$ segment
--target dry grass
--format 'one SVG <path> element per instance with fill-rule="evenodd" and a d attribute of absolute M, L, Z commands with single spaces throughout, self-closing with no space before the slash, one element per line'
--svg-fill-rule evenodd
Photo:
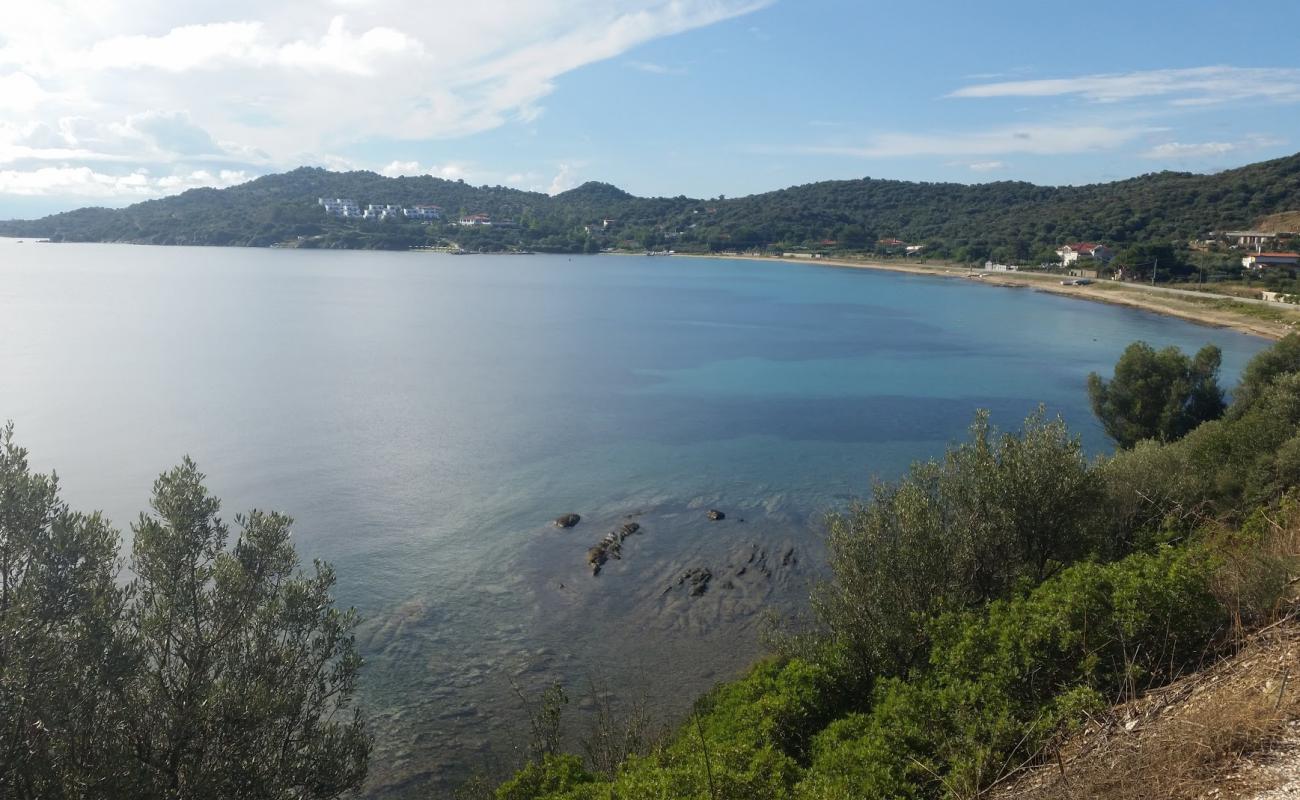
<path fill-rule="evenodd" d="M 1204 670 L 1113 709 L 1065 740 L 1044 764 L 1006 779 L 988 795 L 1003 800 L 1054 800 L 1166 798 L 1173 800 L 1250 798 L 1295 778 L 1300 764 L 1293 755 L 1300 738 L 1300 592 L 1296 574 L 1300 559 L 1300 507 L 1289 498 L 1275 516 L 1258 516 L 1246 529 L 1208 534 L 1220 559 L 1213 590 L 1233 620 L 1228 642 L 1235 654 Z M 1267 763 L 1285 742 L 1292 750 L 1283 769 Z"/>
<path fill-rule="evenodd" d="M 1289 211 L 1268 215 L 1258 220 L 1255 224 L 1254 230 L 1269 231 L 1293 231 L 1300 230 L 1300 211 Z"/>
<path fill-rule="evenodd" d="M 1300 717 L 1300 624 L 1290 618 L 1268 630 L 1254 635 L 1236 656 L 1136 701 L 1113 709 L 1066 742 L 1055 762 L 1037 768 L 991 793 L 994 798 L 1025 800 L 1078 800 L 1101 797 L 1125 800 L 1144 798 L 1248 798 L 1267 785 L 1251 758 L 1271 751 L 1288 735 L 1290 723 Z"/>

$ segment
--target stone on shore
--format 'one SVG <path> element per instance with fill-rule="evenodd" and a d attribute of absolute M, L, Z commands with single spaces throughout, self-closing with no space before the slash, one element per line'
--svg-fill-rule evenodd
<path fill-rule="evenodd" d="M 708 519 L 712 521 L 717 521 L 724 520 L 726 517 L 725 513 L 716 509 L 712 509 L 707 512 Z"/>
<path fill-rule="evenodd" d="M 553 523 L 556 527 L 565 529 L 574 527 L 579 523 L 581 519 L 580 515 L 573 513 L 567 513 L 556 518 Z"/>

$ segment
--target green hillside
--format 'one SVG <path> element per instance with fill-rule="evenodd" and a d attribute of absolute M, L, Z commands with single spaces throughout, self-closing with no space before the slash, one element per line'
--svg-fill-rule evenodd
<path fill-rule="evenodd" d="M 815 183 L 735 199 L 638 198 L 608 184 L 590 183 L 555 196 L 500 187 L 477 186 L 425 176 L 388 178 L 369 172 L 338 173 L 306 167 L 221 190 L 200 189 L 119 209 L 87 208 L 29 221 L 0 222 L 0 235 L 46 237 L 58 241 L 109 241 L 161 244 L 265 246 L 284 243 L 320 247 L 404 249 L 413 246 L 447 244 L 488 251 L 517 248 L 562 252 L 592 252 L 606 247 L 667 248 L 690 252 L 809 248 L 869 253 L 886 237 L 926 245 L 927 255 L 967 261 L 989 257 L 1025 261 L 1042 260 L 1064 241 L 1095 240 L 1118 246 L 1152 243 L 1181 243 L 1212 230 L 1246 227 L 1261 217 L 1300 209 L 1300 154 L 1210 175 L 1162 172 L 1111 183 L 1072 187 L 1043 187 L 1017 181 L 971 185 L 864 179 Z M 436 204 L 446 209 L 442 222 L 351 220 L 329 217 L 317 203 L 317 197 L 346 197 L 359 203 Z M 461 215 L 482 213 L 507 224 L 469 229 L 453 224 Z"/>

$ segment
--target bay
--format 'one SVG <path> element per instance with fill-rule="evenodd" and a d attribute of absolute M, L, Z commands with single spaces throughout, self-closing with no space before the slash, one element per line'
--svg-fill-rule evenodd
<path fill-rule="evenodd" d="M 1213 342 L 1224 352 L 1223 384 L 1230 385 L 1264 340 L 1119 307 L 964 281 L 811 265 L 690 258 L 499 256 L 16 243 L 0 243 L 0 418 L 12 419 L 37 468 L 57 470 L 73 507 L 103 509 L 123 531 L 146 505 L 153 479 L 187 453 L 198 461 L 229 517 L 254 506 L 290 512 L 300 555 L 332 561 L 339 574 L 338 599 L 367 618 L 358 637 L 367 660 L 362 695 L 378 736 L 371 787 L 374 794 L 418 794 L 448 787 L 477 767 L 505 768 L 519 760 L 526 720 L 513 687 L 531 695 L 557 679 L 569 687 L 579 727 L 590 685 L 626 704 L 642 696 L 667 720 L 712 683 L 732 676 L 757 655 L 761 612 L 797 610 L 819 572 L 821 516 L 962 436 L 977 407 L 989 409 L 996 424 L 1011 428 L 1041 403 L 1064 417 L 1095 454 L 1109 447 L 1086 406 L 1086 375 L 1107 372 L 1133 339 L 1192 350 Z M 586 549 L 629 520 L 642 527 L 597 577 L 586 567 Z M 562 532 L 549 522 L 564 511 L 584 516 L 578 527 Z M 714 577 L 702 594 L 681 578 L 703 569 Z M 704 517 L 710 507 L 727 512 L 721 523 Z"/>

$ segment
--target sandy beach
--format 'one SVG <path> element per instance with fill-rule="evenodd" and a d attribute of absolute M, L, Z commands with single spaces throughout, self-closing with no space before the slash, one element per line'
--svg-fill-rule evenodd
<path fill-rule="evenodd" d="M 950 265 L 923 263 L 904 264 L 852 259 L 797 259 L 772 256 L 722 255 L 701 256 L 678 254 L 674 257 L 702 257 L 767 262 L 794 263 L 830 267 L 880 270 L 967 280 L 999 287 L 1028 289 L 1141 309 L 1215 327 L 1229 328 L 1240 332 L 1276 340 L 1300 327 L 1300 306 L 1246 301 L 1235 297 L 1210 293 L 1183 292 L 1141 284 L 1099 280 L 1085 286 L 1061 285 L 1062 276 L 1025 272 L 983 272 Z"/>

